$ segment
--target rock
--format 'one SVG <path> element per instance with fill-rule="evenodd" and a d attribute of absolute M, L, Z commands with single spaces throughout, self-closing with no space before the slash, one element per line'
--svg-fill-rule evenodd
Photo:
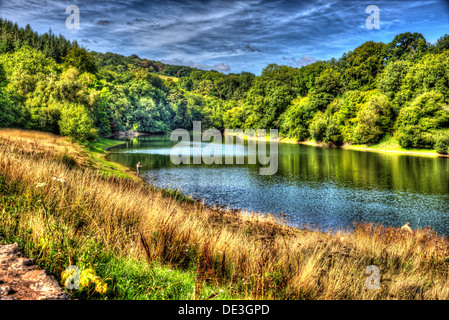
<path fill-rule="evenodd" d="M 138 137 L 139 135 L 139 133 L 135 131 L 131 130 L 127 130 L 129 131 L 119 131 L 113 134 L 117 138 L 134 137 Z"/>
<path fill-rule="evenodd" d="M 9 286 L 5 285 L 1 285 L 0 288 L 0 296 L 4 296 L 8 295 L 11 291 L 11 288 Z"/>
<path fill-rule="evenodd" d="M 5 265 L 9 264 L 13 259 L 14 261 L 14 258 L 9 256 L 5 257 L 1 257 L 0 255 L 0 265 Z"/>
<path fill-rule="evenodd" d="M 34 266 L 35 262 L 35 260 L 34 259 L 18 258 L 15 263 L 14 262 L 11 266 L 11 269 L 16 270 L 28 270 L 33 269 L 37 266 Z"/>
<path fill-rule="evenodd" d="M 119 138 L 117 139 L 126 138 L 132 138 L 141 136 L 145 136 L 154 134 L 158 134 L 156 133 L 144 132 L 140 132 L 132 130 L 127 130 L 129 131 L 118 131 L 109 136 L 111 138 Z"/>
<path fill-rule="evenodd" d="M 17 242 L 9 245 L 0 245 L 0 256 L 5 255 L 9 255 L 15 253 L 16 253 L 19 251 Z"/>
<path fill-rule="evenodd" d="M 47 274 L 45 270 L 37 270 L 36 260 L 24 258 L 19 251 L 17 243 L 6 245 L 0 244 L 0 300 L 69 300 L 70 296 L 63 291 L 54 277 Z"/>

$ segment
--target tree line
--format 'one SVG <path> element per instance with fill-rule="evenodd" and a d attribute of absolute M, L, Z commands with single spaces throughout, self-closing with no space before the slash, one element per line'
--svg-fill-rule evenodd
<path fill-rule="evenodd" d="M 405 33 L 398 35 L 388 44 L 368 41 L 337 59 L 321 61 L 299 68 L 274 64 L 265 67 L 260 76 L 245 72 L 227 75 L 216 71 L 207 71 L 181 66 L 172 66 L 133 55 L 128 57 L 112 53 L 89 52 L 75 41 L 71 42 L 50 32 L 42 35 L 33 32 L 29 26 L 22 28 L 6 20 L 0 20 L 0 127 L 18 127 L 48 131 L 82 140 L 111 135 L 115 132 L 125 130 L 152 132 L 168 132 L 176 128 L 192 129 L 192 121 L 201 120 L 204 128 L 279 129 L 282 136 L 300 141 L 311 140 L 331 145 L 352 144 L 375 144 L 387 137 L 393 137 L 405 148 L 434 148 L 441 153 L 449 153 L 449 35 L 444 35 L 434 43 L 428 43 L 421 33 Z"/>

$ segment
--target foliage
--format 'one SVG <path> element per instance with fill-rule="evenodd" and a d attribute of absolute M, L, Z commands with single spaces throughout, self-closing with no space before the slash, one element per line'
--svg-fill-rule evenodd
<path fill-rule="evenodd" d="M 118 54 L 91 52 L 51 32 L 39 36 L 28 27 L 21 28 L 11 22 L 0 19 L 0 126 L 34 129 L 67 135 L 77 139 L 93 139 L 97 136 L 108 136 L 118 131 L 129 130 L 148 132 L 168 132 L 177 128 L 192 129 L 193 121 L 202 121 L 202 128 L 280 129 L 281 135 L 296 140 L 312 139 L 330 144 L 354 143 L 361 144 L 373 144 L 379 142 L 387 133 L 395 136 L 403 147 L 418 147 L 433 148 L 439 133 L 447 127 L 447 104 L 449 100 L 449 35 L 444 35 L 434 44 L 428 44 L 420 33 L 405 33 L 398 35 L 388 44 L 369 41 L 336 59 L 315 62 L 300 68 L 275 64 L 266 65 L 259 77 L 247 72 L 225 74 L 215 71 L 208 71 L 182 66 L 174 66 L 132 55 L 127 57 Z"/>
<path fill-rule="evenodd" d="M 73 46 L 72 48 L 68 50 L 67 55 L 63 58 L 65 66 L 74 67 L 81 73 L 87 72 L 92 73 L 96 73 L 97 69 L 95 62 L 93 58 L 86 49 L 77 46 Z"/>
<path fill-rule="evenodd" d="M 449 49 L 449 35 L 447 34 L 445 34 L 445 35 L 439 38 L 436 43 L 432 46 L 430 46 L 430 52 L 435 53 L 441 53 Z"/>
<path fill-rule="evenodd" d="M 368 144 L 373 144 L 380 141 L 391 126 L 392 125 L 391 116 L 391 105 L 387 98 L 383 95 L 375 95 L 366 103 L 362 107 L 357 114 L 356 126 L 354 130 L 354 134 L 353 138 L 355 143 Z"/>
<path fill-rule="evenodd" d="M 69 136 L 82 141 L 85 140 L 94 140 L 97 136 L 97 129 L 94 128 L 92 120 L 84 106 L 77 104 L 69 105 L 62 109 L 61 115 L 61 119 L 59 122 L 60 131 L 62 135 Z"/>
<path fill-rule="evenodd" d="M 436 138 L 435 147 L 435 149 L 438 153 L 443 154 L 449 154 L 449 132 L 447 131 L 446 131 L 442 133 Z"/>
<path fill-rule="evenodd" d="M 308 128 L 309 124 L 313 119 L 315 114 L 318 110 L 310 100 L 307 96 L 305 98 L 294 100 L 292 104 L 281 117 L 281 121 L 280 134 L 289 138 L 292 138 L 300 140 L 304 140 L 309 137 L 309 133 Z"/>
<path fill-rule="evenodd" d="M 412 147 L 425 148 L 430 148 L 434 146 L 435 134 L 439 129 L 449 127 L 449 106 L 446 104 L 442 94 L 434 91 L 430 91 L 418 96 L 410 105 L 402 109 L 398 117 L 397 124 L 397 130 L 398 140 L 401 146 L 408 148 Z"/>
<path fill-rule="evenodd" d="M 385 58 L 384 50 L 386 45 L 382 43 L 374 43 L 373 40 L 365 43 L 348 54 L 346 61 L 346 69 L 343 76 L 345 81 L 346 87 L 350 90 L 367 90 L 374 89 L 375 83 L 375 79 L 382 69 Z"/>
<path fill-rule="evenodd" d="M 310 137 L 316 140 L 317 141 L 324 141 L 325 139 L 327 129 L 329 121 L 321 111 L 318 111 L 315 115 L 311 122 L 309 129 Z"/>
<path fill-rule="evenodd" d="M 424 37 L 421 33 L 416 33 L 405 32 L 407 33 L 400 34 L 395 37 L 391 43 L 389 43 L 386 49 L 386 52 L 389 59 L 394 61 L 399 60 L 418 60 L 427 51 L 428 45 Z"/>

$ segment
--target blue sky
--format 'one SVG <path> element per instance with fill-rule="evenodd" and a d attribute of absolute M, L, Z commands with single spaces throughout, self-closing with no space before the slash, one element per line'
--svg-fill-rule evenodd
<path fill-rule="evenodd" d="M 98 1 L 74 0 L 64 1 L 42 0 L 0 0 L 0 16 L 24 26 L 28 23 L 39 33 L 47 32 L 51 28 L 54 33 L 63 35 L 69 39 L 76 39 L 90 50 L 105 52 L 113 52 L 125 55 L 136 54 L 141 57 L 173 64 L 194 66 L 203 69 L 213 69 L 228 73 L 247 71 L 260 74 L 263 67 L 270 63 L 300 66 L 319 60 L 327 60 L 333 57 L 338 58 L 343 54 L 370 40 L 388 43 L 398 34 L 404 32 L 421 32 L 430 43 L 449 32 L 449 0 L 437 0 L 410 1 L 402 0 L 380 1 L 345 0 L 269 1 L 250 0 L 246 1 L 223 0 L 219 1 L 169 1 L 116 0 Z M 80 10 L 80 30 L 67 29 L 65 23 L 68 16 L 64 11 L 68 5 L 77 5 Z M 365 22 L 369 15 L 364 12 L 368 5 L 377 5 L 380 10 L 380 29 L 366 29 Z"/>

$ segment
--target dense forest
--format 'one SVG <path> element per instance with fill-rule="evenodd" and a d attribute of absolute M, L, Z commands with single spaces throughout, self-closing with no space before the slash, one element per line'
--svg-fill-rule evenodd
<path fill-rule="evenodd" d="M 300 141 L 308 139 L 331 145 L 352 144 L 376 144 L 386 137 L 394 137 L 402 147 L 435 149 L 440 153 L 449 153 L 449 35 L 444 35 L 436 43 L 428 43 L 421 33 L 405 33 L 398 35 L 388 44 L 369 41 L 336 59 L 321 61 L 299 68 L 274 64 L 265 67 L 260 76 L 245 72 L 227 75 L 214 71 L 207 71 L 181 66 L 173 66 L 133 56 L 127 57 L 112 53 L 90 52 L 81 46 L 51 32 L 39 35 L 28 26 L 22 28 L 11 22 L 0 19 L 0 127 L 15 127 L 53 132 L 84 141 L 126 130 L 153 132 L 167 132 L 176 128 L 191 129 L 193 120 L 201 120 L 203 128 L 280 129 L 280 136 Z"/>

